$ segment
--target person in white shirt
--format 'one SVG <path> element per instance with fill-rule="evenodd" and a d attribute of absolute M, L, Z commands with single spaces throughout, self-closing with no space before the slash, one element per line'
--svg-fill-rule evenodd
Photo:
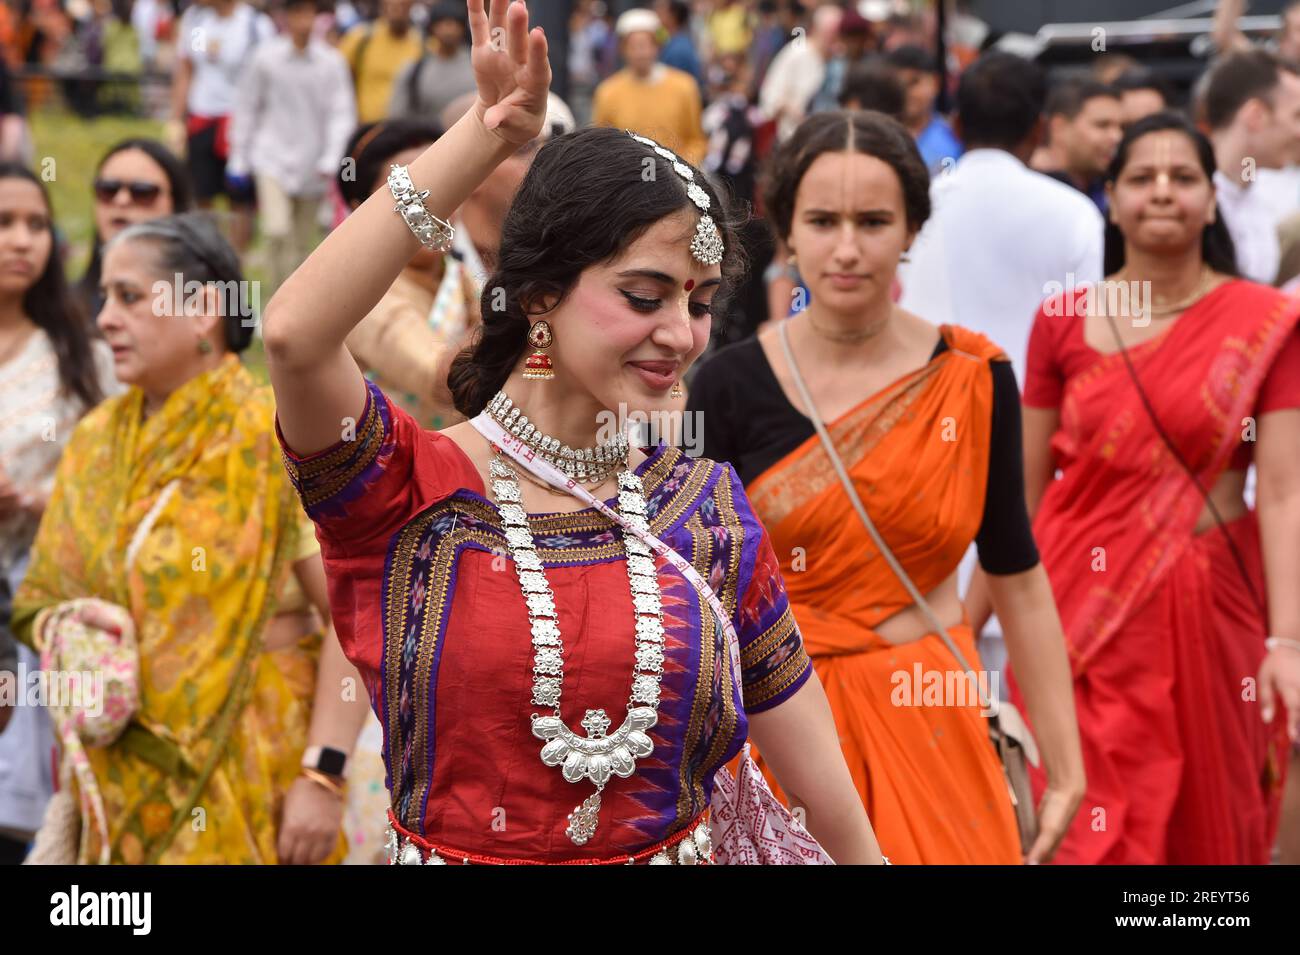
<path fill-rule="evenodd" d="M 158 52 L 158 41 L 157 36 L 159 25 L 171 15 L 168 9 L 160 0 L 135 0 L 131 7 L 130 22 L 137 38 L 138 48 L 142 65 L 147 70 L 153 68 Z"/>
<path fill-rule="evenodd" d="M 254 176 L 262 231 L 267 241 L 271 292 L 308 256 L 317 239 L 317 211 L 331 179 L 337 172 L 350 134 L 356 124 L 357 115 L 350 74 L 341 53 L 311 36 L 319 0 L 286 0 L 283 7 L 286 33 L 259 46 L 241 79 L 230 127 L 231 153 L 227 168 L 228 178 Z"/>
<path fill-rule="evenodd" d="M 1259 170 L 1281 169 L 1300 156 L 1300 67 L 1263 49 L 1235 52 L 1218 60 L 1211 69 L 1201 91 L 1200 113 L 1209 129 L 1217 166 L 1215 181 L 1219 209 L 1227 224 L 1235 246 L 1238 267 L 1243 277 L 1269 285 L 1276 281 L 1280 257 L 1277 223 L 1290 209 L 1276 209 L 1269 194 L 1255 185 Z"/>
<path fill-rule="evenodd" d="M 1100 281 L 1103 275 L 1104 221 L 1095 204 L 1077 190 L 1031 169 L 1026 164 L 1042 137 L 1047 88 L 1042 70 L 1032 62 L 1005 52 L 986 53 L 966 70 L 959 84 L 954 132 L 966 144 L 966 152 L 949 171 L 939 173 L 931 185 L 932 214 L 910 250 L 910 261 L 897 271 L 902 290 L 900 307 L 936 322 L 957 324 L 988 335 L 1011 358 L 1017 381 L 1023 381 L 1029 334 L 1036 311 L 1043 299 L 1079 284 Z M 990 670 L 998 668 L 1005 657 L 1000 622 L 992 615 L 983 629 L 980 652 Z M 977 565 L 973 547 L 960 567 L 960 584 L 965 592 Z"/>
<path fill-rule="evenodd" d="M 813 12 L 811 30 L 807 36 L 797 35 L 776 54 L 768 68 L 759 92 L 758 104 L 763 115 L 777 122 L 777 137 L 782 140 L 791 134 L 806 114 L 810 101 L 822 86 L 828 62 L 832 55 L 843 13 L 836 6 L 820 6 Z"/>
<path fill-rule="evenodd" d="M 957 96 L 955 130 L 968 149 L 955 165 L 935 178 L 930 191 L 934 211 L 910 251 L 910 262 L 900 268 L 901 307 L 938 321 L 955 323 L 986 334 L 1007 352 L 1021 381 L 1032 319 L 1041 301 L 1056 292 L 1102 278 L 1104 223 L 1095 205 L 1079 191 L 1032 170 L 1025 164 L 1042 137 L 1046 84 L 1039 66 L 1008 53 L 986 53 L 963 74 Z"/>
<path fill-rule="evenodd" d="M 229 157 L 229 118 L 235 106 L 237 83 L 257 46 L 275 35 L 275 28 L 269 17 L 240 0 L 201 0 L 185 10 L 178 27 L 170 115 L 164 138 L 172 152 L 185 155 L 198 207 L 210 208 L 216 195 L 227 195 L 231 205 L 229 239 L 241 254 L 251 239 L 254 195 L 246 182 L 226 180 L 226 164 Z"/>

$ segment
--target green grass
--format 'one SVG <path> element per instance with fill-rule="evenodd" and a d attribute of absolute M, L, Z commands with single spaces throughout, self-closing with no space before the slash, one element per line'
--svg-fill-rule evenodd
<path fill-rule="evenodd" d="M 29 116 L 34 147 L 33 169 L 44 181 L 50 193 L 55 223 L 67 243 L 68 254 L 65 264 L 70 280 L 78 280 L 89 258 L 94 234 L 92 182 L 97 164 L 110 147 L 121 140 L 134 137 L 162 138 L 163 122 L 140 117 L 114 116 L 86 119 L 64 109 L 42 109 Z M 259 337 L 244 355 L 246 364 L 263 378 L 266 370 Z M 264 281 L 265 277 L 257 263 L 259 242 L 255 236 L 246 279 Z"/>

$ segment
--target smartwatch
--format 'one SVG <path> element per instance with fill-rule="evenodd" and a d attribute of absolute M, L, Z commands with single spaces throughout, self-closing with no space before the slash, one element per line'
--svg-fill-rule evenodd
<path fill-rule="evenodd" d="M 305 749 L 302 759 L 301 765 L 306 768 L 314 769 L 329 776 L 341 778 L 345 775 L 345 769 L 348 756 L 345 752 L 330 747 L 310 746 Z"/>

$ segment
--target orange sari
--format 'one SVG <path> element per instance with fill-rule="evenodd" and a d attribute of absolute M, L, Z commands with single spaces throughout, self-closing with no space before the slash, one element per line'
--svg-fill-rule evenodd
<path fill-rule="evenodd" d="M 1008 789 L 975 693 L 965 686 L 960 695 L 930 696 L 936 680 L 955 687 L 960 666 L 936 634 L 897 647 L 881 638 L 873 628 L 913 603 L 861 525 L 819 441 L 814 436 L 760 475 L 747 489 L 756 512 L 769 531 L 804 642 L 833 710 L 845 758 L 884 852 L 896 864 L 1016 864 L 1023 861 Z M 922 593 L 931 591 L 955 570 L 980 527 L 987 478 L 993 395 L 990 359 L 1006 360 L 998 348 L 981 335 L 952 325 L 941 327 L 948 349 L 826 426 L 875 525 Z M 981 667 L 971 629 L 965 622 L 948 632 L 972 666 Z M 764 766 L 774 792 L 781 792 Z"/>

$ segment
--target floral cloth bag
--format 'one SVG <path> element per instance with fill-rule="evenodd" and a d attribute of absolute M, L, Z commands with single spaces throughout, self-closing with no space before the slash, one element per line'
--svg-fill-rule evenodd
<path fill-rule="evenodd" d="M 84 856 L 88 833 L 68 828 L 73 817 L 69 776 L 76 775 L 80 800 L 79 819 L 93 819 L 100 833 L 100 865 L 109 863 L 108 825 L 100 793 L 84 747 L 110 745 L 122 734 L 139 705 L 139 663 L 133 619 L 124 608 L 95 598 L 79 598 L 42 611 L 33 622 L 45 678 L 70 685 L 64 676 L 75 676 L 82 682 L 76 693 L 49 706 L 63 752 L 59 791 L 53 798 L 30 862 L 71 864 Z M 114 622 L 116 632 L 89 625 L 80 620 L 80 611 L 94 604 L 98 615 Z M 93 677 L 89 693 L 84 681 L 87 676 Z"/>
<path fill-rule="evenodd" d="M 52 798 L 27 864 L 73 864 L 86 860 L 88 835 L 81 821 L 93 818 L 100 837 L 99 865 L 110 863 L 108 825 L 100 791 L 84 747 L 112 745 L 123 733 L 140 706 L 139 656 L 134 622 L 127 608 L 96 598 L 76 598 L 45 609 L 36 615 L 32 629 L 47 679 L 61 679 L 61 674 L 95 677 L 91 699 L 82 685 L 79 698 L 61 700 L 49 707 L 62 749 L 59 790 Z M 167 485 L 134 534 L 125 554 L 125 568 L 130 569 L 143 540 L 179 484 L 174 480 Z M 89 608 L 112 627 L 105 630 L 82 622 L 81 611 Z M 80 811 L 70 794 L 70 776 L 77 777 Z"/>

